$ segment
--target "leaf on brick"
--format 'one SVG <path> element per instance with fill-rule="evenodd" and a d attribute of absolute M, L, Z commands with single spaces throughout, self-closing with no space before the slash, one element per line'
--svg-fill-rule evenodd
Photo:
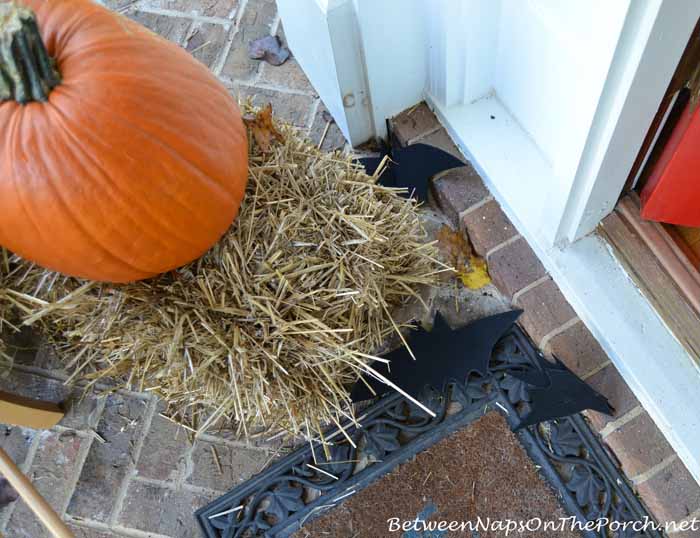
<path fill-rule="evenodd" d="M 284 138 L 274 124 L 272 116 L 272 106 L 269 102 L 268 105 L 260 110 L 257 114 L 244 117 L 244 121 L 251 131 L 255 142 L 263 153 L 269 152 L 272 141 L 283 142 Z"/>
<path fill-rule="evenodd" d="M 456 275 L 460 280 L 464 286 L 470 289 L 479 289 L 487 285 L 491 282 L 486 261 L 474 253 L 468 241 L 462 232 L 452 230 L 449 226 L 445 225 L 440 228 L 437 235 L 438 243 L 441 254 L 445 260 L 455 269 Z"/>

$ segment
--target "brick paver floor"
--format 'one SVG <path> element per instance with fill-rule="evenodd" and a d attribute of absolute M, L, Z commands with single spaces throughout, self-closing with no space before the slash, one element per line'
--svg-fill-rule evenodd
<path fill-rule="evenodd" d="M 205 434 L 192 445 L 185 430 L 160 416 L 157 399 L 141 394 L 123 392 L 105 397 L 92 396 L 74 406 L 60 425 L 47 433 L 0 425 L 0 446 L 7 451 L 52 505 L 69 522 L 78 538 L 148 537 L 189 538 L 199 536 L 192 515 L 195 510 L 259 471 L 277 452 L 264 442 L 256 446 Z M 277 67 L 248 58 L 247 42 L 269 34 L 284 37 L 274 0 L 105 0 L 105 4 L 190 51 L 198 59 L 207 65 L 236 97 L 251 97 L 255 103 L 272 103 L 275 114 L 304 130 L 317 144 L 325 132 L 323 150 L 344 149 L 347 143 L 294 58 Z M 0 389 L 56 401 L 79 396 L 82 391 L 66 388 L 62 382 L 68 377 L 46 348 L 36 353 L 33 336 L 22 340 L 26 349 L 16 357 L 17 367 L 8 378 L 0 379 Z M 0 510 L 0 531 L 9 538 L 41 538 L 50 536 L 21 501 Z"/>

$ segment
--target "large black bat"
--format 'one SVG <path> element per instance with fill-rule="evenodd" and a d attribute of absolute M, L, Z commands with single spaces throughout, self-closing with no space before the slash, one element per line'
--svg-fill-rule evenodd
<path fill-rule="evenodd" d="M 384 186 L 406 188 L 408 192 L 407 196 L 412 197 L 419 201 L 427 201 L 429 182 L 431 178 L 440 172 L 465 165 L 462 161 L 439 148 L 426 144 L 418 143 L 403 147 L 383 148 L 379 157 L 370 157 L 357 159 L 364 167 L 368 175 L 374 174 L 384 157 L 388 155 L 390 160 L 380 176 L 379 183 Z"/>
<path fill-rule="evenodd" d="M 614 410 L 605 397 L 600 394 L 579 378 L 555 357 L 553 363 L 537 355 L 535 368 L 510 370 L 508 374 L 532 386 L 529 390 L 530 398 L 530 410 L 513 430 L 518 430 L 541 422 L 569 416 L 587 409 L 591 409 L 611 416 Z"/>
<path fill-rule="evenodd" d="M 464 328 L 452 330 L 438 312 L 431 332 L 420 329 L 410 334 L 408 343 L 417 360 L 413 359 L 407 349 L 403 346 L 383 356 L 390 364 L 375 361 L 371 367 L 412 396 L 417 398 L 426 385 L 441 391 L 447 382 L 454 380 L 463 383 L 472 371 L 484 376 L 488 374 L 490 361 L 495 344 L 507 333 L 522 311 L 515 310 L 483 318 L 471 323 Z M 382 395 L 392 390 L 387 384 L 369 375 L 366 375 L 355 384 L 351 393 L 352 402 L 358 402 Z"/>

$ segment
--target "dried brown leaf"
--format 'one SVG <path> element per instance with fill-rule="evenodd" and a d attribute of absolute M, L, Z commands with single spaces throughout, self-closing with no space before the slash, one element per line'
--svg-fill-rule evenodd
<path fill-rule="evenodd" d="M 284 137 L 278 130 L 273 121 L 272 114 L 272 106 L 270 102 L 268 105 L 253 114 L 244 116 L 244 121 L 249 129 L 257 145 L 264 154 L 270 152 L 270 146 L 273 139 L 280 143 L 284 142 Z"/>

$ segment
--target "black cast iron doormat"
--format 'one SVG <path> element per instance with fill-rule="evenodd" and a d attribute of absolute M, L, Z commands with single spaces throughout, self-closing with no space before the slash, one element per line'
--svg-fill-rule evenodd
<path fill-rule="evenodd" d="M 436 414 L 434 418 L 399 394 L 385 396 L 359 414 L 359 427 L 350 423 L 343 425 L 352 442 L 348 441 L 339 429 L 330 430 L 325 438 L 338 443 L 330 447 L 331 457 L 327 459 L 321 446 L 305 445 L 197 512 L 198 523 L 206 538 L 285 538 L 297 531 L 309 520 L 330 510 L 413 456 L 493 410 L 503 414 L 512 428 L 516 428 L 530 411 L 532 385 L 508 373 L 539 365 L 542 357 L 519 327 L 515 326 L 499 342 L 493 352 L 488 375 L 471 374 L 465 383 L 451 383 L 442 393 L 430 389 L 422 395 L 421 402 Z M 619 468 L 579 413 L 565 418 L 547 421 L 518 430 L 519 439 L 547 481 L 560 493 L 565 509 L 580 522 L 596 522 L 604 518 L 617 522 L 647 522 L 653 520 L 636 496 Z M 661 538 L 662 534 L 648 525 L 644 531 L 638 533 L 631 526 L 611 532 L 605 529 L 584 531 L 584 536 L 594 538 Z"/>

